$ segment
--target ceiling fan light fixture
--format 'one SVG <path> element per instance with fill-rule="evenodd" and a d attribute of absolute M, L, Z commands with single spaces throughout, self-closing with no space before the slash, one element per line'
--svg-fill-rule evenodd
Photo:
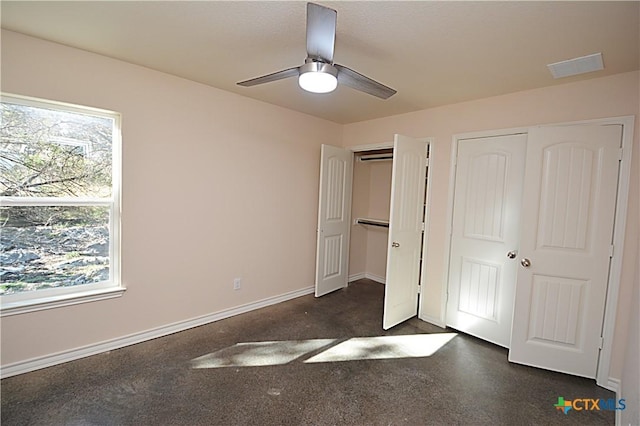
<path fill-rule="evenodd" d="M 337 78 L 338 70 L 330 64 L 321 62 L 308 62 L 299 68 L 299 77 L 298 81 L 301 88 L 309 92 L 316 93 L 329 93 L 336 89 L 337 85 Z"/>
<path fill-rule="evenodd" d="M 236 83 L 241 86 L 248 87 L 297 76 L 299 85 L 303 90 L 315 93 L 329 93 L 336 89 L 338 83 L 377 97 L 381 99 L 387 99 L 397 91 L 343 65 L 333 63 L 337 16 L 336 10 L 313 3 L 307 3 L 307 26 L 306 30 L 307 57 L 304 64 L 300 67 L 290 68 Z"/>

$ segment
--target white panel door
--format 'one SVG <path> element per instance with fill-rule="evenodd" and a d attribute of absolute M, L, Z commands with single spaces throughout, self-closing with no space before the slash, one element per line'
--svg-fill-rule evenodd
<path fill-rule="evenodd" d="M 315 296 L 318 297 L 333 291 L 348 286 L 348 261 L 353 171 L 353 152 L 328 145 L 321 145 L 321 160 L 317 241 Z"/>
<path fill-rule="evenodd" d="M 447 313 L 447 325 L 464 332 L 505 347 L 509 347 L 518 260 L 516 257 L 519 245 L 520 215 L 527 138 L 526 133 L 502 136 L 460 140 L 458 144 L 449 272 Z"/>
<path fill-rule="evenodd" d="M 418 292 L 420 281 L 420 266 L 423 229 L 425 193 L 427 170 L 427 142 L 395 134 L 390 211 L 390 219 L 386 277 L 383 323 L 383 328 L 387 329 L 416 315 L 418 306 Z"/>
<path fill-rule="evenodd" d="M 541 127 L 530 130 L 527 146 L 527 166 L 525 174 L 521 240 L 514 317 L 509 357 L 510 361 L 591 378 L 596 375 L 608 278 L 616 199 L 621 137 L 621 126 L 572 126 L 568 127 Z"/>

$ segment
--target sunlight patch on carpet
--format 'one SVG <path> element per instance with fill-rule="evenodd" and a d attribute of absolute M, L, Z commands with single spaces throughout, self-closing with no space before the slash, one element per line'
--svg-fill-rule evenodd
<path fill-rule="evenodd" d="M 313 340 L 259 342 L 239 343 L 233 346 L 196 358 L 191 361 L 192 368 L 249 367 L 287 364 L 304 355 L 329 345 L 336 341 L 333 339 L 311 339 Z"/>
<path fill-rule="evenodd" d="M 457 335 L 456 333 L 436 333 L 430 334 L 382 336 L 351 338 L 347 340 L 339 339 L 314 339 L 291 341 L 273 341 L 240 343 L 191 360 L 191 368 L 200 369 L 231 367 L 253 367 L 282 365 L 291 363 L 315 352 L 319 352 L 303 362 L 308 363 L 340 362 L 358 360 L 371 360 L 428 357 L 432 355 Z"/>
<path fill-rule="evenodd" d="M 361 360 L 429 357 L 455 337 L 457 333 L 435 333 L 437 334 L 386 336 L 353 338 L 338 344 L 308 359 L 304 363 L 314 363 L 344 361 Z"/>

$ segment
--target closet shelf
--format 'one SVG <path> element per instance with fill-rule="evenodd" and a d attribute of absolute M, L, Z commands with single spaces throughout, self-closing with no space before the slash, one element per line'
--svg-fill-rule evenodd
<path fill-rule="evenodd" d="M 369 225 L 388 228 L 389 226 L 389 221 L 376 219 L 364 218 L 357 218 L 355 221 L 356 224 Z"/>

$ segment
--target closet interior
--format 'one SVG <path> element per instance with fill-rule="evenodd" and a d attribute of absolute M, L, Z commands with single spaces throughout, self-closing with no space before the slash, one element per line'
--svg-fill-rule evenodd
<path fill-rule="evenodd" d="M 381 283 L 385 283 L 388 248 L 390 206 L 393 163 L 393 148 L 359 152 L 354 153 L 351 218 L 352 219 L 349 254 L 349 282 L 364 278 L 368 278 Z M 425 201 L 426 199 L 426 188 L 425 184 Z"/>
<path fill-rule="evenodd" d="M 349 282 L 363 278 L 368 278 L 381 283 L 385 282 L 391 190 L 393 149 L 388 150 L 356 152 L 354 156 L 351 217 L 352 221 L 350 240 L 349 260 Z"/>

